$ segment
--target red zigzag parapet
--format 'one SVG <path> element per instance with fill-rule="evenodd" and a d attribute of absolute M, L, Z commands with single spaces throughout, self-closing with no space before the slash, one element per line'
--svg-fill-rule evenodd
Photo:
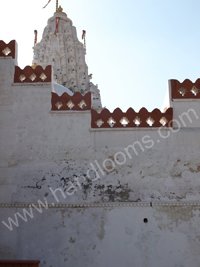
<path fill-rule="evenodd" d="M 177 80 L 170 80 L 171 86 L 171 91 L 172 99 L 200 99 L 200 79 L 197 79 L 195 83 L 193 83 L 188 79 L 187 79 L 182 83 L 181 83 Z"/>
<path fill-rule="evenodd" d="M 40 82 L 44 83 L 47 82 L 51 82 L 52 78 L 52 66 L 50 65 L 44 69 L 40 66 L 37 66 L 34 70 L 32 67 L 28 66 L 27 66 L 23 69 L 22 69 L 17 66 L 15 66 L 15 72 L 14 79 L 14 83 L 35 83 Z"/>
<path fill-rule="evenodd" d="M 144 127 L 159 127 L 163 126 L 168 127 L 172 127 L 173 109 L 171 108 L 167 109 L 165 113 L 163 113 L 159 110 L 155 108 L 152 112 L 148 112 L 145 108 L 143 108 L 137 113 L 131 108 L 128 109 L 125 113 L 120 110 L 122 109 L 117 108 L 112 113 L 107 109 L 103 109 L 100 114 L 96 110 L 92 109 L 91 112 L 91 127 L 94 128 L 117 128 Z"/>
<path fill-rule="evenodd" d="M 16 48 L 17 44 L 15 40 L 10 41 L 7 45 L 4 41 L 0 40 L 0 57 L 12 57 L 14 59 L 16 55 L 16 50 L 17 50 Z"/>
<path fill-rule="evenodd" d="M 91 110 L 91 92 L 86 93 L 84 96 L 81 93 L 77 92 L 72 96 L 68 95 L 70 94 L 64 93 L 60 96 L 59 97 L 56 93 L 52 93 L 52 111 L 63 110 Z"/>

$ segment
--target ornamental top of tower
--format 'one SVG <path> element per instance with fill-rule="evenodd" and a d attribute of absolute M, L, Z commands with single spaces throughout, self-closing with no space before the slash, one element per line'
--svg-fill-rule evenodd
<path fill-rule="evenodd" d="M 54 82 L 63 86 L 67 88 L 74 93 L 75 92 L 79 92 L 83 94 L 90 92 L 92 93 L 92 107 L 97 109 L 102 107 L 101 104 L 100 92 L 97 86 L 96 86 L 89 80 L 91 79 L 88 74 L 88 67 L 85 60 L 86 49 L 83 43 L 78 40 L 76 29 L 73 25 L 72 21 L 68 18 L 67 14 L 63 10 L 61 6 L 57 8 L 57 9 L 53 17 L 49 18 L 47 25 L 43 31 L 42 40 L 34 46 L 34 52 L 33 65 L 40 65 L 44 68 L 48 65 L 52 65 L 54 72 Z"/>
<path fill-rule="evenodd" d="M 63 17 L 61 16 L 66 17 L 67 17 L 67 15 L 64 11 L 63 13 L 63 9 L 60 5 L 54 14 L 54 16 L 59 17 Z"/>
<path fill-rule="evenodd" d="M 60 5 L 59 7 L 55 13 L 60 12 L 64 11 L 63 10 L 63 9 Z"/>
<path fill-rule="evenodd" d="M 65 21 L 70 21 L 71 25 L 73 24 L 71 20 L 70 20 L 65 12 L 63 12 L 63 9 L 60 5 L 54 14 L 53 17 L 49 18 L 48 22 L 52 20 L 55 20 L 55 18 L 60 18 L 64 20 Z"/>

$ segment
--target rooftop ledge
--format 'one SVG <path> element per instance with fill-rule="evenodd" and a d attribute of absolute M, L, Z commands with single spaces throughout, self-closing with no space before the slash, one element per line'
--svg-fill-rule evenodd
<path fill-rule="evenodd" d="M 0 60 L 11 59 L 12 59 L 12 56 L 9 56 L 5 57 L 0 57 Z"/>
<path fill-rule="evenodd" d="M 129 131 L 158 131 L 158 129 L 161 130 L 170 131 L 176 128 L 164 127 L 140 127 L 136 128 L 136 127 L 129 128 L 123 127 L 125 128 L 90 128 L 90 132 L 98 132 L 107 131 L 105 132 L 110 131 L 124 131 L 122 132 Z"/>
<path fill-rule="evenodd" d="M 48 113 L 53 114 L 59 115 L 64 114 L 62 115 L 67 114 L 77 114 L 75 115 L 79 114 L 77 115 L 81 114 L 79 115 L 83 114 L 81 115 L 89 114 L 89 115 L 91 114 L 90 110 L 58 110 L 54 111 L 51 111 Z"/>
<path fill-rule="evenodd" d="M 159 127 L 139 127 L 125 128 L 127 127 L 121 128 L 90 128 L 90 132 L 95 132 L 114 131 L 124 131 L 122 132 L 129 131 L 161 131 L 172 131 L 173 134 L 173 130 L 177 130 L 180 128 L 174 127 L 162 127 L 162 125 L 159 129 Z M 186 127 L 182 126 L 180 129 L 180 131 L 200 131 L 200 127 Z"/>
<path fill-rule="evenodd" d="M 183 98 L 179 99 L 172 99 L 173 102 L 200 102 L 200 99 L 197 98 L 193 99 L 188 99 Z"/>
<path fill-rule="evenodd" d="M 22 83 L 13 83 L 12 86 L 30 86 L 28 85 L 33 86 L 45 86 L 53 84 L 51 83 L 53 82 L 49 82 L 43 83 L 45 82 L 31 83 L 26 83 L 20 82 Z"/>

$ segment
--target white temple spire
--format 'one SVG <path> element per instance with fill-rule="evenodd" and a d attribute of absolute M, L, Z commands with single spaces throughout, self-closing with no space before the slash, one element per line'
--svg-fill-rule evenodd
<path fill-rule="evenodd" d="M 33 65 L 40 65 L 44 68 L 48 65 L 52 65 L 54 70 L 54 82 L 63 86 L 67 88 L 73 92 L 79 92 L 83 94 L 90 92 L 92 93 L 92 98 L 93 108 L 101 108 L 101 102 L 100 93 L 97 87 L 90 80 L 88 76 L 88 67 L 86 63 L 85 58 L 86 50 L 83 43 L 78 40 L 76 30 L 71 21 L 63 11 L 60 5 L 58 8 L 58 0 L 56 0 L 56 11 L 53 16 L 48 21 L 48 23 L 43 32 L 42 40 L 34 46 L 34 54 Z"/>

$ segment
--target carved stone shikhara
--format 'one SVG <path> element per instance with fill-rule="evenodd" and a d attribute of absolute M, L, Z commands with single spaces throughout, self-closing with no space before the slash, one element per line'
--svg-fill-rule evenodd
<path fill-rule="evenodd" d="M 33 47 L 34 53 L 33 65 L 41 65 L 44 69 L 48 65 L 52 65 L 54 73 L 53 81 L 69 89 L 73 92 L 79 92 L 83 95 L 90 91 L 92 95 L 92 106 L 94 109 L 98 109 L 102 108 L 101 101 L 100 92 L 97 86 L 90 82 L 91 77 L 88 76 L 88 67 L 85 60 L 86 49 L 83 43 L 78 40 L 77 36 L 76 29 L 73 25 L 72 22 L 62 10 L 62 8 L 58 8 L 53 17 L 48 20 L 48 24 L 45 28 L 43 33 L 42 40 Z M 55 34 L 55 22 L 58 17 L 59 19 L 59 24 Z"/>

